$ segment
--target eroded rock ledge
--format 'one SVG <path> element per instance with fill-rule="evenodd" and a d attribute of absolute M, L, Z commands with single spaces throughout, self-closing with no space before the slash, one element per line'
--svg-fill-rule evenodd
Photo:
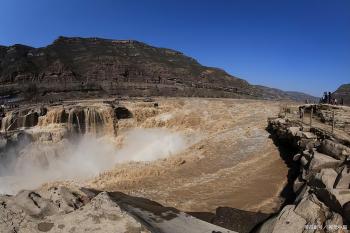
<path fill-rule="evenodd" d="M 68 187 L 60 186 L 51 186 L 34 191 L 21 191 L 17 195 L 13 196 L 4 195 L 0 197 L 0 232 L 4 233 L 25 232 L 70 232 L 137 233 L 145 233 L 150 232 L 159 233 L 163 232 L 176 233 L 184 232 L 195 233 L 229 233 L 234 232 L 212 224 L 205 222 L 173 208 L 164 207 L 158 203 L 142 198 L 134 197 L 118 192 L 102 192 L 94 190 L 90 190 L 73 186 Z"/>
<path fill-rule="evenodd" d="M 300 123 L 289 119 L 276 118 L 274 119 L 269 119 L 269 129 L 276 141 L 299 151 L 294 155 L 293 160 L 299 163 L 300 174 L 294 182 L 293 187 L 296 197 L 294 203 L 287 205 L 281 210 L 279 214 L 271 218 L 263 224 L 257 232 L 263 233 L 274 232 L 347 232 L 346 227 L 350 221 L 350 163 L 349 159 L 350 151 L 348 140 L 341 140 L 337 139 L 336 135 L 332 135 L 320 129 L 316 128 L 303 127 Z"/>

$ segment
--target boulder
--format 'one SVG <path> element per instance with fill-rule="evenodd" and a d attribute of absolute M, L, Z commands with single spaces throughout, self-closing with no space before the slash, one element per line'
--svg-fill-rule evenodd
<path fill-rule="evenodd" d="M 301 200 L 299 204 L 297 205 L 295 209 L 295 213 L 302 217 L 310 224 L 310 223 L 318 225 L 322 225 L 326 217 L 328 211 L 329 213 L 329 209 L 321 202 L 320 202 L 314 194 L 312 194 Z"/>
<path fill-rule="evenodd" d="M 309 161 L 311 161 L 313 157 L 314 152 L 311 150 L 312 151 L 308 150 L 304 150 L 302 154 L 303 154 L 303 158 L 304 157 Z"/>
<path fill-rule="evenodd" d="M 350 189 L 345 189 L 347 190 L 341 189 L 331 189 L 331 193 L 335 196 L 337 200 L 341 205 L 343 207 L 346 203 L 350 202 Z"/>
<path fill-rule="evenodd" d="M 304 132 L 303 130 L 302 135 L 303 138 L 312 139 L 317 139 L 317 136 L 314 134 L 310 132 Z"/>
<path fill-rule="evenodd" d="M 296 197 L 294 203 L 298 203 L 299 202 L 303 199 L 307 197 L 311 192 L 311 190 L 309 186 L 308 185 L 304 185 L 299 192 L 299 193 Z"/>
<path fill-rule="evenodd" d="M 327 231 L 328 232 L 346 232 L 344 231 L 340 231 L 340 227 L 341 229 L 343 226 L 343 219 L 341 215 L 337 213 L 333 212 L 329 212 L 329 214 L 328 218 L 325 222 L 325 224 L 324 224 Z"/>
<path fill-rule="evenodd" d="M 337 176 L 337 174 L 335 171 L 335 170 L 327 168 L 328 169 L 323 169 L 318 173 L 314 174 L 308 183 L 311 187 L 322 188 L 327 188 L 332 189 L 336 180 Z"/>
<path fill-rule="evenodd" d="M 50 187 L 48 191 L 50 200 L 52 200 L 58 208 L 60 212 L 68 213 L 80 208 L 84 205 L 84 204 L 83 200 L 87 199 L 86 197 L 78 194 L 79 193 L 74 192 L 63 186 L 58 186 L 60 187 Z"/>
<path fill-rule="evenodd" d="M 294 205 L 286 205 L 281 211 L 277 217 L 271 219 L 263 224 L 262 225 L 257 231 L 257 233 L 301 233 L 304 231 L 307 221 L 303 218 L 300 216 L 294 211 L 295 207 Z"/>
<path fill-rule="evenodd" d="M 301 170 L 301 178 L 306 181 L 309 181 L 312 176 L 314 173 L 309 171 L 306 167 L 302 167 Z"/>
<path fill-rule="evenodd" d="M 350 202 L 350 189 L 338 189 L 320 188 L 316 188 L 314 191 L 319 200 L 320 200 L 324 203 L 332 210 L 338 213 L 342 213 L 343 211 L 343 206 L 347 208 L 347 203 Z"/>
<path fill-rule="evenodd" d="M 295 213 L 304 218 L 308 222 L 304 227 L 313 232 L 319 230 L 323 233 L 322 228 L 326 228 L 326 232 L 338 232 L 338 228 L 343 226 L 343 220 L 341 215 L 335 212 L 332 212 L 325 204 L 318 200 L 314 194 L 310 194 L 299 202 L 299 203 L 295 209 Z M 310 231 L 305 231 L 308 232 Z"/>
<path fill-rule="evenodd" d="M 350 148 L 346 146 L 339 143 L 337 143 L 328 139 L 326 139 L 322 141 L 320 146 L 319 149 L 320 152 L 326 154 L 335 158 L 336 159 L 344 161 L 350 154 Z"/>
<path fill-rule="evenodd" d="M 25 190 L 20 192 L 14 197 L 14 203 L 23 209 L 26 214 L 33 217 L 42 217 L 51 215 L 57 212 L 57 208 L 48 200 L 43 198 L 37 193 L 32 191 Z"/>
<path fill-rule="evenodd" d="M 312 139 L 302 138 L 298 141 L 298 144 L 299 148 L 304 149 L 304 150 L 307 149 L 309 150 L 317 146 L 318 146 L 318 141 L 316 139 Z"/>
<path fill-rule="evenodd" d="M 334 188 L 339 189 L 350 189 L 350 170 L 346 167 L 344 166 L 338 176 L 335 183 Z"/>
<path fill-rule="evenodd" d="M 300 160 L 300 159 L 302 155 L 299 153 L 295 154 L 293 157 L 293 161 L 297 161 Z"/>
<path fill-rule="evenodd" d="M 294 137 L 302 137 L 302 131 L 300 131 L 300 127 L 289 127 L 287 130 L 289 134 L 290 134 Z"/>
<path fill-rule="evenodd" d="M 333 158 L 324 154 L 318 152 L 314 152 L 314 154 L 309 166 L 309 170 L 312 171 L 318 171 L 324 168 L 334 168 L 338 167 L 341 163 L 341 161 Z"/>
<path fill-rule="evenodd" d="M 306 166 L 310 163 L 309 162 L 305 157 L 306 156 L 302 156 L 300 160 L 300 162 L 303 167 L 308 167 Z"/>
<path fill-rule="evenodd" d="M 300 178 L 302 177 L 299 177 L 294 181 L 293 186 L 293 192 L 297 194 L 299 193 L 305 184 L 305 182 Z"/>
<path fill-rule="evenodd" d="M 269 233 L 273 232 L 274 227 L 277 220 L 277 217 L 279 216 L 275 216 L 270 218 L 262 224 L 257 230 L 253 231 L 253 233 Z"/>

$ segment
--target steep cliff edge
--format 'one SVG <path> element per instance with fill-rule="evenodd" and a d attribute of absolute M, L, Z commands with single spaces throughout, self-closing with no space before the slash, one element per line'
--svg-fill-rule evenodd
<path fill-rule="evenodd" d="M 293 190 L 296 195 L 294 202 L 284 207 L 279 214 L 265 222 L 256 232 L 258 233 L 283 232 L 347 232 L 350 216 L 350 192 L 349 185 L 350 181 L 349 164 L 349 159 L 350 151 L 348 138 L 345 140 L 338 139 L 337 135 L 332 135 L 318 128 L 308 128 L 304 126 L 299 122 L 285 118 L 269 119 L 269 129 L 276 141 L 289 147 L 295 149 L 298 153 L 293 156 L 293 161 L 298 162 L 299 171 L 299 175 L 295 180 L 293 184 Z"/>

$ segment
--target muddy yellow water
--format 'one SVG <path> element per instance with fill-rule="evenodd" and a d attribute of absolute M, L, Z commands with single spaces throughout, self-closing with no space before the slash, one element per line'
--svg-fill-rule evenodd
<path fill-rule="evenodd" d="M 145 197 L 167 206 L 172 206 L 184 211 L 204 212 L 208 211 L 213 212 L 217 207 L 222 206 L 269 213 L 278 209 L 281 202 L 279 195 L 286 183 L 288 168 L 280 157 L 279 152 L 265 129 L 267 125 L 267 118 L 278 114 L 280 103 L 266 101 L 207 99 L 194 99 L 158 99 L 159 107 L 155 109 L 152 103 L 128 102 L 122 103 L 133 112 L 134 119 L 121 120 L 118 124 L 119 133 L 131 127 L 149 128 L 160 127 L 184 133 L 192 139 L 191 144 L 186 150 L 163 159 L 151 162 L 131 162 L 117 165 L 112 169 L 104 173 L 85 184 L 93 188 L 115 191 L 121 191 L 132 195 Z"/>

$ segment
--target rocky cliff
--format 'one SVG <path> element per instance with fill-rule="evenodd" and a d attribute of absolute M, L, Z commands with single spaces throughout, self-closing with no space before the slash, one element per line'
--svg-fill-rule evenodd
<path fill-rule="evenodd" d="M 65 98 L 119 95 L 140 96 L 188 96 L 211 97 L 235 97 L 275 99 L 284 98 L 290 99 L 290 95 L 282 95 L 267 91 L 263 88 L 251 85 L 246 81 L 233 76 L 220 69 L 203 66 L 192 58 L 186 56 L 180 52 L 174 50 L 150 46 L 141 42 L 130 40 L 112 40 L 96 38 L 60 37 L 50 45 L 42 48 L 35 48 L 23 45 L 0 46 L 0 95 L 19 95 L 25 98 Z"/>
<path fill-rule="evenodd" d="M 299 171 L 299 175 L 293 184 L 293 190 L 296 195 L 294 202 L 287 205 L 281 210 L 279 214 L 265 222 L 256 232 L 262 233 L 281 232 L 347 232 L 347 226 L 350 220 L 350 176 L 349 169 L 350 141 L 338 138 L 336 134 L 332 135 L 318 128 L 308 128 L 304 126 L 299 122 L 287 119 L 278 118 L 269 120 L 269 129 L 278 143 L 283 144 L 293 149 L 297 152 L 292 158 L 298 165 Z"/>

